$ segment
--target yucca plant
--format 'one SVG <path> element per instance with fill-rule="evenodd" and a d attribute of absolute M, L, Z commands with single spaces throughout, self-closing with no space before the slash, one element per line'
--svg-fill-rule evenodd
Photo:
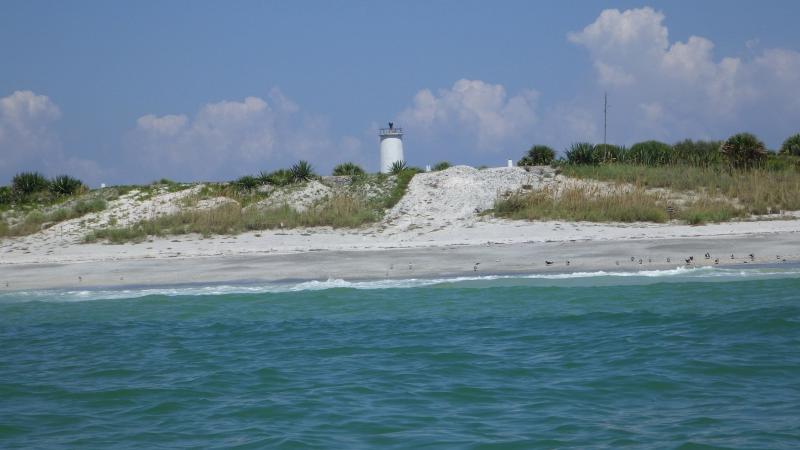
<path fill-rule="evenodd" d="M 624 162 L 626 151 L 623 147 L 611 144 L 599 144 L 594 146 L 594 150 L 595 158 L 598 162 L 606 164 L 613 163 L 619 163 Z"/>
<path fill-rule="evenodd" d="M 249 191 L 255 189 L 259 184 L 258 180 L 255 177 L 247 175 L 248 176 L 243 176 L 234 181 L 233 184 L 238 190 L 243 191 Z"/>
<path fill-rule="evenodd" d="M 270 182 L 270 173 L 269 173 L 265 171 L 260 171 L 258 175 L 255 177 L 258 183 L 258 184 L 262 185 L 269 184 Z"/>
<path fill-rule="evenodd" d="M 780 149 L 779 153 L 783 155 L 800 156 L 800 133 L 789 137 L 783 143 Z"/>
<path fill-rule="evenodd" d="M 365 172 L 361 167 L 354 163 L 350 162 L 346 162 L 338 165 L 334 167 L 333 174 L 335 176 L 356 176 L 363 175 Z"/>
<path fill-rule="evenodd" d="M 312 165 L 305 160 L 301 160 L 294 164 L 291 168 L 292 178 L 294 182 L 308 181 L 315 176 Z"/>
<path fill-rule="evenodd" d="M 41 174 L 37 172 L 23 172 L 14 176 L 12 180 L 12 188 L 15 193 L 19 195 L 29 195 L 38 192 L 47 190 L 49 186 L 49 180 Z"/>
<path fill-rule="evenodd" d="M 574 143 L 566 152 L 566 156 L 568 164 L 583 165 L 595 165 L 600 163 L 594 150 L 594 145 L 590 143 Z"/>
<path fill-rule="evenodd" d="M 731 137 L 722 144 L 720 151 L 727 159 L 731 167 L 746 169 L 757 167 L 767 159 L 767 152 L 763 143 L 754 135 L 750 133 L 739 133 Z"/>
<path fill-rule="evenodd" d="M 79 179 L 66 175 L 60 175 L 52 179 L 49 184 L 49 191 L 53 194 L 59 196 L 67 196 L 79 193 L 86 189 L 83 183 Z"/>
<path fill-rule="evenodd" d="M 399 174 L 408 168 L 408 167 L 406 162 L 402 160 L 398 160 L 398 161 L 393 162 L 390 167 L 390 173 L 394 175 L 398 175 Z"/>

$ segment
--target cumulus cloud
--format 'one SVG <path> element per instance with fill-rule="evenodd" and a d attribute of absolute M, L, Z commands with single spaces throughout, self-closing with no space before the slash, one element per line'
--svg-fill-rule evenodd
<path fill-rule="evenodd" d="M 33 161 L 39 161 L 49 155 L 60 151 L 60 146 L 57 135 L 53 129 L 53 123 L 60 118 L 61 112 L 57 105 L 44 95 L 39 95 L 29 91 L 17 91 L 6 97 L 0 98 L 0 169 L 4 172 L 17 170 L 22 166 Z"/>
<path fill-rule="evenodd" d="M 343 154 L 350 154 L 355 146 L 351 139 L 338 142 L 330 136 L 330 128 L 325 118 L 302 113 L 298 105 L 277 89 L 272 89 L 267 99 L 251 96 L 240 100 L 225 100 L 204 105 L 191 118 L 185 114 L 145 115 L 139 118 L 127 141 L 128 150 L 132 158 L 150 168 L 158 170 L 159 175 L 187 178 L 223 178 L 284 166 L 300 159 L 310 159 L 322 170 Z"/>
<path fill-rule="evenodd" d="M 507 95 L 505 87 L 499 84 L 492 84 L 479 80 L 462 79 L 455 82 L 451 88 L 441 89 L 435 94 L 429 89 L 420 90 L 413 98 L 413 105 L 400 113 L 398 119 L 404 124 L 424 132 L 450 133 L 475 137 L 478 149 L 492 149 L 507 140 L 518 136 L 537 122 L 536 105 L 538 94 L 535 90 L 525 90 L 511 97 Z"/>
<path fill-rule="evenodd" d="M 603 11 L 596 20 L 580 31 L 567 34 L 568 40 L 587 49 L 598 78 L 599 87 L 608 90 L 616 106 L 612 113 L 622 117 L 622 122 L 634 125 L 621 133 L 631 140 L 648 133 L 659 134 L 664 137 L 721 135 L 745 124 L 765 123 L 765 115 L 772 116 L 767 122 L 787 124 L 800 118 L 800 103 L 792 93 L 800 87 L 800 52 L 783 49 L 766 49 L 754 58 L 726 57 L 714 58 L 714 42 L 705 37 L 691 36 L 684 42 L 670 42 L 668 29 L 664 23 L 665 15 L 651 8 L 623 10 L 610 9 Z M 747 48 L 753 50 L 755 46 L 747 42 Z M 775 115 L 778 109 L 783 115 Z"/>

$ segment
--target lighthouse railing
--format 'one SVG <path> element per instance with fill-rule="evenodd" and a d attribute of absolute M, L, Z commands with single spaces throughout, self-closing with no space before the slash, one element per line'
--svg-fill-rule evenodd
<path fill-rule="evenodd" d="M 392 135 L 402 135 L 403 133 L 403 129 L 401 128 L 383 128 L 379 129 L 379 136 Z"/>

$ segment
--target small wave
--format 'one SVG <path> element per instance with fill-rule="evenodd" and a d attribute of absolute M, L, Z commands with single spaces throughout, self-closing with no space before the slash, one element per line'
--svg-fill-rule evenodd
<path fill-rule="evenodd" d="M 695 268 L 677 267 L 673 269 L 611 272 L 605 271 L 500 275 L 467 276 L 444 278 L 419 278 L 352 281 L 341 279 L 314 280 L 292 283 L 276 283 L 163 287 L 118 289 L 52 290 L 19 291 L 0 294 L 0 302 L 48 301 L 53 302 L 74 302 L 98 300 L 132 299 L 151 296 L 217 296 L 233 294 L 250 294 L 279 293 L 341 289 L 379 290 L 384 289 L 400 289 L 439 286 L 446 287 L 489 287 L 531 283 L 553 281 L 552 286 L 569 286 L 569 280 L 605 279 L 605 284 L 614 284 L 614 279 L 638 280 L 645 283 L 649 280 L 667 281 L 671 279 L 678 281 L 708 281 L 728 279 L 791 278 L 800 276 L 800 268 L 783 269 L 773 268 L 753 268 L 739 269 L 708 267 Z"/>

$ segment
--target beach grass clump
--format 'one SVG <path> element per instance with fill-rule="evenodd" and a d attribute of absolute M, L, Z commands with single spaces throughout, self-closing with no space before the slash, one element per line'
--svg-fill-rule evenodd
<path fill-rule="evenodd" d="M 151 236 L 162 236 L 193 234 L 199 234 L 204 236 L 236 234 L 247 231 L 253 231 L 270 229 L 326 226 L 354 228 L 379 219 L 380 213 L 371 202 L 349 195 L 338 195 L 330 198 L 321 204 L 303 211 L 297 211 L 286 204 L 268 209 L 253 207 L 242 208 L 238 203 L 227 203 L 214 208 L 200 210 L 192 209 L 141 221 L 128 227 L 111 227 L 93 230 L 85 236 L 84 242 L 105 241 L 116 244 L 142 241 Z"/>
<path fill-rule="evenodd" d="M 0 237 L 13 237 L 26 236 L 40 231 L 53 226 L 60 222 L 81 217 L 89 213 L 105 210 L 107 205 L 105 200 L 98 197 L 87 199 L 81 199 L 68 206 L 62 206 L 48 212 L 39 208 L 31 210 L 19 221 L 12 225 L 2 221 L 5 225 L 0 232 Z"/>
<path fill-rule="evenodd" d="M 737 207 L 730 202 L 722 199 L 713 199 L 706 197 L 702 197 L 686 203 L 680 207 L 676 218 L 682 220 L 691 225 L 698 225 L 708 223 L 719 223 L 728 221 L 746 215 L 743 209 Z"/>
<path fill-rule="evenodd" d="M 571 187 L 559 192 L 553 189 L 545 189 L 522 193 L 517 193 L 496 202 L 494 208 L 495 215 L 512 219 L 535 220 L 557 220 L 603 222 L 664 222 L 669 219 L 665 206 L 665 201 L 661 196 L 647 192 L 642 188 L 605 190 L 598 187 Z"/>
<path fill-rule="evenodd" d="M 362 167 L 352 162 L 346 162 L 336 165 L 333 170 L 332 175 L 337 176 L 361 176 L 365 174 L 365 172 Z"/>
<path fill-rule="evenodd" d="M 450 162 L 446 161 L 440 161 L 433 166 L 431 170 L 434 171 L 440 171 L 445 170 L 451 167 L 452 166 Z"/>

